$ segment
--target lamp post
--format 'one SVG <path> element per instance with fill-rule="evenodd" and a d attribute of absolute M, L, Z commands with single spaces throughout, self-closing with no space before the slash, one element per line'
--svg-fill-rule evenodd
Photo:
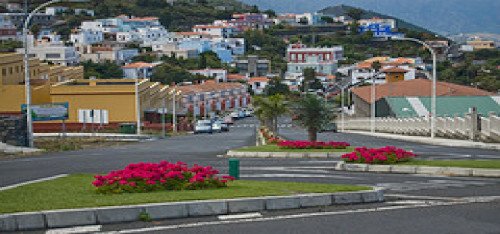
<path fill-rule="evenodd" d="M 173 133 L 177 133 L 177 128 L 176 121 L 177 123 L 176 116 L 176 96 L 181 94 L 181 91 L 176 91 L 175 87 L 171 93 L 172 95 L 172 127 Z"/>
<path fill-rule="evenodd" d="M 375 95 L 376 89 L 375 84 L 376 80 L 375 75 L 376 77 L 376 73 L 374 76 L 372 76 L 371 94 L 371 109 L 370 128 L 372 133 L 376 132 L 375 131 L 376 105 L 376 93 Z"/>
<path fill-rule="evenodd" d="M 40 10 L 52 4 L 63 2 L 86 2 L 89 0 L 53 0 L 42 4 L 37 7 L 32 11 L 28 15 L 28 4 L 28 0 L 24 0 L 24 10 L 27 17 L 24 23 L 23 28 L 23 36 L 24 56 L 23 60 L 24 64 L 25 96 L 26 106 L 27 130 L 28 146 L 33 148 L 33 128 L 31 112 L 31 93 L 30 74 L 29 65 L 28 42 L 28 33 L 29 29 L 28 28 L 31 20 L 34 14 Z"/>
<path fill-rule="evenodd" d="M 431 134 L 431 138 L 435 137 L 435 131 L 436 109 L 437 109 L 436 104 L 436 94 L 437 76 L 437 72 L 436 68 L 437 64 L 437 59 L 436 54 L 434 50 L 430 45 L 418 39 L 413 38 L 397 37 L 392 37 L 391 39 L 395 40 L 406 41 L 410 41 L 418 43 L 422 45 L 427 49 L 429 50 L 432 56 L 433 61 L 432 82 L 431 101 L 430 126 Z"/>
<path fill-rule="evenodd" d="M 141 135 L 141 115 L 140 104 L 139 87 L 139 82 L 137 77 L 135 80 L 135 92 L 136 100 L 135 98 L 136 106 L 136 122 L 137 127 L 136 132 L 137 135 Z"/>

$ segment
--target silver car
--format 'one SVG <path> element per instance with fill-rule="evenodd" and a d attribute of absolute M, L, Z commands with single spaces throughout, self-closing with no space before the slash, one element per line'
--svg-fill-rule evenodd
<path fill-rule="evenodd" d="M 198 120 L 194 128 L 194 132 L 195 134 L 202 133 L 212 133 L 213 131 L 213 127 L 212 122 L 209 120 Z"/>

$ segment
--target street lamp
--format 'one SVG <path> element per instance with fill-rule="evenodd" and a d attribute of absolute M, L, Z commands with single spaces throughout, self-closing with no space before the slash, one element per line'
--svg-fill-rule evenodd
<path fill-rule="evenodd" d="M 431 138 L 435 138 L 435 128 L 436 108 L 436 95 L 437 73 L 436 69 L 437 63 L 437 59 L 436 54 L 434 50 L 431 46 L 424 42 L 418 39 L 413 38 L 397 37 L 393 37 L 390 39 L 397 40 L 406 41 L 410 41 L 418 43 L 422 45 L 427 49 L 429 50 L 432 56 L 433 62 L 432 81 L 431 102 L 431 111 L 430 116 L 431 124 L 430 128 L 431 132 Z"/>
<path fill-rule="evenodd" d="M 23 29 L 24 47 L 24 61 L 25 83 L 25 87 L 27 124 L 27 130 L 28 146 L 33 148 L 33 128 L 31 112 L 31 92 L 29 64 L 28 43 L 28 33 L 29 29 L 28 28 L 31 20 L 34 14 L 35 14 L 40 10 L 52 4 L 63 2 L 88 2 L 88 0 L 54 0 L 44 3 L 37 7 L 32 11 L 28 14 L 28 2 L 27 0 L 24 1 L 25 8 L 24 10 L 27 17 L 24 23 Z"/>
<path fill-rule="evenodd" d="M 179 89 L 177 92 L 175 86 L 174 88 L 169 94 L 173 95 L 172 96 L 172 127 L 173 133 L 175 133 L 177 132 L 176 119 L 176 96 L 181 94 L 182 93 Z M 165 126 L 162 127 L 165 128 Z"/>

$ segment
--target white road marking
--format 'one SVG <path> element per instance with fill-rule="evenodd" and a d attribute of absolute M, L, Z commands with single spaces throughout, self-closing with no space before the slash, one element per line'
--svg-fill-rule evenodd
<path fill-rule="evenodd" d="M 256 222 L 261 222 L 281 220 L 292 219 L 316 217 L 326 216 L 341 215 L 360 213 L 380 212 L 387 211 L 405 209 L 409 209 L 429 207 L 440 206 L 447 206 L 460 205 L 472 203 L 486 203 L 490 201 L 482 201 L 479 199 L 475 201 L 464 201 L 442 202 L 435 202 L 431 204 L 417 204 L 393 206 L 372 208 L 358 209 L 353 210 L 337 211 L 327 212 L 307 213 L 288 215 L 277 216 L 271 217 L 265 217 L 250 219 L 229 220 L 213 221 L 202 222 L 182 224 L 166 226 L 148 227 L 150 228 L 131 229 L 118 231 L 115 233 L 139 233 L 148 232 L 169 230 L 185 228 L 192 228 L 196 227 L 220 225 L 228 224 L 232 224 Z"/>
<path fill-rule="evenodd" d="M 102 226 L 103 225 L 93 225 L 89 226 L 84 226 L 67 228 L 63 228 L 47 230 L 46 233 L 47 234 L 63 234 L 78 233 L 82 233 L 97 232 L 101 230 Z"/>
<path fill-rule="evenodd" d="M 26 185 L 35 183 L 47 181 L 68 176 L 68 174 L 62 174 L 58 175 L 49 177 L 43 178 L 38 179 L 24 182 L 16 184 L 3 187 L 0 187 L 0 191 L 2 191 L 15 188 Z"/>
<path fill-rule="evenodd" d="M 240 175 L 240 177 L 247 178 L 275 178 L 279 177 L 284 178 L 330 178 L 347 179 L 356 180 L 360 180 L 362 179 L 358 178 L 343 176 L 329 175 L 315 174 L 247 174 L 242 174 L 244 175 Z"/>
<path fill-rule="evenodd" d="M 262 217 L 262 214 L 257 212 L 253 213 L 248 213 L 232 215 L 219 215 L 218 218 L 219 220 L 223 220 L 240 219 L 259 218 Z"/>
<path fill-rule="evenodd" d="M 325 164 L 330 163 L 335 164 L 341 162 L 341 161 L 330 160 L 328 161 L 299 161 L 299 163 L 304 164 L 312 164 L 316 163 L 321 164 Z"/>

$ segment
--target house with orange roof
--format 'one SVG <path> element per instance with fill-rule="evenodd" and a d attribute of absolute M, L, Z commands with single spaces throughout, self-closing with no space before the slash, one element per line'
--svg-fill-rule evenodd
<path fill-rule="evenodd" d="M 265 87 L 269 84 L 270 79 L 268 77 L 264 77 L 262 76 L 260 77 L 252 77 L 248 80 L 248 84 L 249 84 L 254 94 L 263 94 L 264 92 Z"/>
<path fill-rule="evenodd" d="M 133 62 L 135 63 L 130 63 L 126 65 L 122 66 L 123 74 L 124 72 L 124 77 L 130 79 L 134 79 L 149 78 L 152 76 L 153 72 L 153 68 L 161 64 L 161 62 L 152 63 L 140 62 Z"/>
<path fill-rule="evenodd" d="M 416 79 L 418 73 L 423 73 L 419 70 L 425 70 L 425 65 L 420 58 L 410 58 L 400 57 L 396 58 L 384 57 L 374 57 L 358 63 L 351 67 L 348 72 L 351 77 L 351 85 L 356 85 L 366 83 L 372 83 L 373 78 L 375 78 L 375 84 L 382 84 L 388 81 L 396 81 Z M 376 72 L 373 68 L 373 64 L 376 62 L 380 63 L 380 70 Z M 394 71 L 398 71 L 398 73 L 394 73 Z M 389 75 L 387 80 L 388 73 Z"/>

